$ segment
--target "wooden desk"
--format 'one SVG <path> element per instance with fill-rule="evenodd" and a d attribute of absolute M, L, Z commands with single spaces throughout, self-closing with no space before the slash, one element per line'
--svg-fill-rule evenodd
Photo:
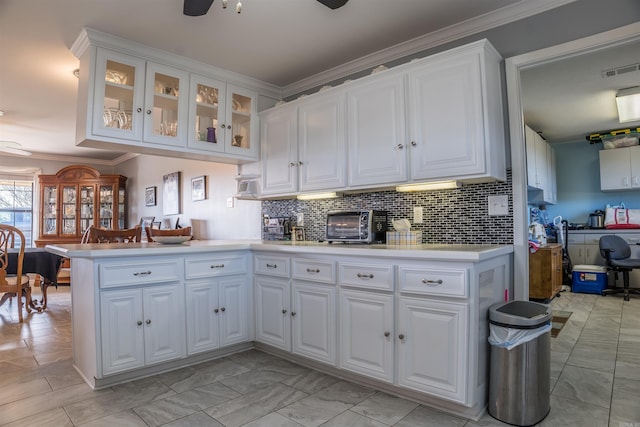
<path fill-rule="evenodd" d="M 50 253 L 42 248 L 25 248 L 22 274 L 32 273 L 40 275 L 43 279 L 41 283 L 42 295 L 42 299 L 39 306 L 33 300 L 28 303 L 32 308 L 40 312 L 45 310 L 47 305 L 47 288 L 51 285 L 57 286 L 57 275 L 63 258 L 58 255 Z M 10 250 L 8 256 L 8 264 L 7 273 L 12 274 L 16 274 L 18 250 Z M 0 306 L 10 296 L 6 293 L 0 301 Z"/>
<path fill-rule="evenodd" d="M 549 244 L 540 247 L 537 252 L 529 254 L 529 298 L 543 300 L 547 303 L 556 296 L 558 295 L 562 287 L 562 244 Z"/>

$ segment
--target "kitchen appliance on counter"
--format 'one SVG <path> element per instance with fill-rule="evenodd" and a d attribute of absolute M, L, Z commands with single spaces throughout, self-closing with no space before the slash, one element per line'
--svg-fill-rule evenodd
<path fill-rule="evenodd" d="M 601 229 L 605 228 L 604 221 L 605 223 L 605 212 L 602 210 L 597 210 L 592 213 L 590 213 L 588 219 L 587 224 L 588 228 L 597 229 Z"/>
<path fill-rule="evenodd" d="M 265 216 L 263 220 L 263 240 L 291 240 L 292 225 L 294 225 L 291 217 L 271 217 Z"/>
<path fill-rule="evenodd" d="M 386 243 L 386 234 L 388 227 L 388 215 L 387 211 L 371 210 L 364 211 L 332 211 L 327 213 L 326 234 L 326 239 L 329 243 L 336 242 L 367 243 Z"/>

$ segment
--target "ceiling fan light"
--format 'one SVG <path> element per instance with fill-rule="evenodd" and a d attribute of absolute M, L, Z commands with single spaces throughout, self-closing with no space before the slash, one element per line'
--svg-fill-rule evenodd
<path fill-rule="evenodd" d="M 618 111 L 619 121 L 621 123 L 636 121 L 640 120 L 640 86 L 628 88 L 619 90 L 616 96 L 616 102 Z"/>
<path fill-rule="evenodd" d="M 3 152 L 16 155 L 25 156 L 31 156 L 32 154 L 31 152 L 21 149 L 21 144 L 13 141 L 0 141 L 0 152 Z"/>

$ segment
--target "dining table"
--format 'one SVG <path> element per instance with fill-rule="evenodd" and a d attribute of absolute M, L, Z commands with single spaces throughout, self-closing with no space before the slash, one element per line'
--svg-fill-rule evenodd
<path fill-rule="evenodd" d="M 40 285 L 42 294 L 42 298 L 39 303 L 33 299 L 28 302 L 29 306 L 39 312 L 46 310 L 47 304 L 47 288 L 52 285 L 57 287 L 57 277 L 60 266 L 63 259 L 61 256 L 48 252 L 43 248 L 25 248 L 23 261 L 22 274 L 31 273 L 40 275 L 42 279 Z M 16 274 L 19 249 L 10 249 L 8 252 L 8 259 L 7 274 Z M 5 293 L 0 301 L 0 306 L 11 296 Z"/>

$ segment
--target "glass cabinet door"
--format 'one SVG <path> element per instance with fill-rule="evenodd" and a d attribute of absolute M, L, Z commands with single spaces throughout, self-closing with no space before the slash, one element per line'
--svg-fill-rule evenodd
<path fill-rule="evenodd" d="M 77 186 L 73 185 L 74 186 L 62 186 L 62 208 L 61 212 L 62 216 L 61 227 L 61 234 L 66 235 L 73 235 L 77 234 Z"/>
<path fill-rule="evenodd" d="M 42 202 L 43 210 L 43 215 L 42 234 L 47 235 L 56 235 L 58 231 L 57 226 L 57 191 L 58 187 L 54 185 L 43 186 L 43 198 Z"/>
<path fill-rule="evenodd" d="M 82 232 L 94 224 L 94 195 L 95 187 L 92 185 L 80 185 L 80 198 L 79 202 L 80 210 L 80 225 L 78 231 Z"/>
<path fill-rule="evenodd" d="M 188 73 L 179 70 L 153 63 L 147 63 L 146 89 L 145 102 L 146 107 L 145 111 L 144 140 L 161 144 L 179 146 L 184 146 L 187 135 L 186 127 L 188 100 Z"/>
<path fill-rule="evenodd" d="M 126 222 L 125 199 L 125 188 L 121 186 L 118 190 L 118 229 L 125 229 Z"/>
<path fill-rule="evenodd" d="M 96 81 L 104 80 L 103 84 L 96 83 L 93 125 L 93 133 L 113 137 L 136 140 L 140 140 L 142 135 L 144 76 L 144 61 L 101 49 L 99 49 L 97 55 Z"/>
<path fill-rule="evenodd" d="M 257 156 L 257 142 L 253 139 L 258 137 L 254 130 L 254 126 L 257 120 L 253 120 L 256 110 L 256 95 L 239 88 L 229 86 L 228 91 L 228 98 L 229 98 L 227 110 L 228 111 L 226 127 L 225 141 L 226 151 L 245 156 Z"/>
<path fill-rule="evenodd" d="M 225 83 L 203 77 L 192 75 L 190 84 L 189 123 L 188 141 L 187 144 L 190 148 L 194 148 L 209 151 L 220 152 L 224 151 L 225 126 L 224 119 L 225 93 L 224 94 Z"/>
<path fill-rule="evenodd" d="M 100 185 L 99 194 L 99 227 L 107 229 L 113 229 L 114 205 L 114 197 L 113 186 L 109 185 Z"/>

